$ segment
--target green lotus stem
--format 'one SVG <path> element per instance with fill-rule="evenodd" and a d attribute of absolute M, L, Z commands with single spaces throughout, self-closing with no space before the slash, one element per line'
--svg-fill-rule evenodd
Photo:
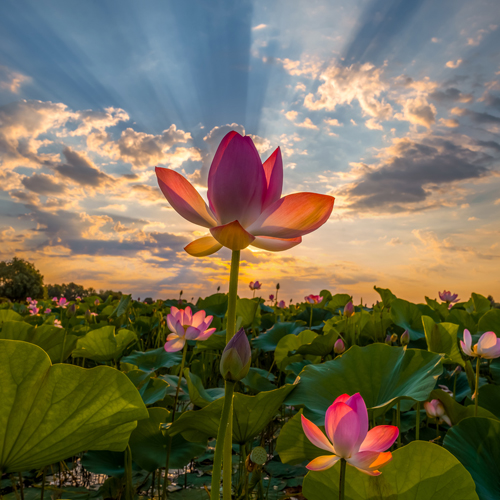
<path fill-rule="evenodd" d="M 24 488 L 22 474 L 23 473 L 19 472 L 20 490 L 20 492 L 21 500 L 23 500 L 25 499 L 24 492 Z"/>
<path fill-rule="evenodd" d="M 240 258 L 240 250 L 233 250 L 232 254 L 230 272 L 230 276 L 228 300 L 227 322 L 226 327 L 226 344 L 234 336 L 236 327 L 236 304 L 237 298 L 238 278 Z"/>
<path fill-rule="evenodd" d="M 65 328 L 64 331 L 64 338 L 62 347 L 60 363 L 63 363 L 64 359 L 64 352 L 66 343 L 67 335 L 67 328 Z"/>
<path fill-rule="evenodd" d="M 397 448 L 400 448 L 401 446 L 401 438 L 400 423 L 401 425 L 400 416 L 400 401 L 398 401 L 397 406 L 397 426 L 399 430 L 397 441 Z"/>
<path fill-rule="evenodd" d="M 345 484 L 346 468 L 346 464 L 347 464 L 346 460 L 342 458 L 340 462 L 341 462 L 340 478 L 339 485 L 339 500 L 344 500 Z"/>
<path fill-rule="evenodd" d="M 125 498 L 127 500 L 131 500 L 134 498 L 134 494 L 132 482 L 132 455 L 131 450 L 128 444 L 125 453 L 125 477 L 126 481 Z"/>
<path fill-rule="evenodd" d="M 175 396 L 174 401 L 172 413 L 172 418 L 171 422 L 174 422 L 180 389 L 183 373 L 187 352 L 188 342 L 187 344 L 187 340 L 184 345 L 182 358 Z M 172 439 L 169 437 L 167 449 L 166 461 L 165 466 L 165 477 L 163 487 L 162 498 L 165 500 L 167 497 L 167 488 L 168 478 L 169 462 L 170 458 L 171 450 Z"/>
<path fill-rule="evenodd" d="M 439 436 L 439 420 L 437 416 L 436 419 L 436 440 Z"/>
<path fill-rule="evenodd" d="M 420 402 L 417 402 L 416 411 L 416 440 L 419 440 L 420 428 Z"/>
<path fill-rule="evenodd" d="M 233 417 L 233 399 L 231 395 L 229 411 L 229 417 L 226 429 L 223 450 L 223 500 L 231 500 L 232 496 L 232 439 Z"/>
<path fill-rule="evenodd" d="M 310 319 L 309 326 L 310 330 L 312 326 L 313 312 L 313 305 L 311 303 Z"/>
<path fill-rule="evenodd" d="M 476 366 L 476 370 L 475 391 L 475 412 L 474 414 L 476 418 L 478 415 L 478 405 L 479 387 L 479 383 L 480 363 L 480 357 L 477 358 Z"/>
<path fill-rule="evenodd" d="M 226 439 L 226 433 L 229 421 L 232 406 L 232 402 L 235 382 L 230 381 L 226 381 L 225 386 L 225 394 L 222 413 L 218 431 L 213 464 L 213 470 L 211 484 L 211 500 L 220 500 L 220 484 L 223 453 L 226 449 L 224 446 Z M 225 466 L 227 467 L 227 462 L 225 462 Z M 231 488 L 231 484 L 229 484 L 229 488 Z M 231 438 L 228 442 L 231 443 Z"/>
<path fill-rule="evenodd" d="M 457 384 L 458 372 L 455 372 L 455 375 L 453 387 L 453 399 L 456 399 L 456 388 Z"/>
<path fill-rule="evenodd" d="M 43 471 L 42 482 L 41 489 L 41 493 L 40 500 L 43 500 L 44 498 L 45 485 L 46 471 L 46 467 L 44 467 Z"/>

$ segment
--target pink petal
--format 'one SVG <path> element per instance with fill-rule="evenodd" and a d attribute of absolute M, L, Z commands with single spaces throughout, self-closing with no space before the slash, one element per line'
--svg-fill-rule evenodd
<path fill-rule="evenodd" d="M 166 319 L 168 328 L 171 332 L 175 332 L 176 330 L 175 324 L 177 321 L 177 320 L 172 314 L 168 314 Z"/>
<path fill-rule="evenodd" d="M 216 328 L 212 328 L 205 331 L 200 335 L 199 335 L 197 339 L 198 341 L 202 341 L 208 339 L 216 330 Z"/>
<path fill-rule="evenodd" d="M 359 393 L 356 393 L 347 400 L 346 404 L 352 408 L 357 414 L 359 422 L 359 434 L 357 442 L 356 440 L 355 448 L 358 449 L 365 438 L 368 432 L 369 424 L 368 414 L 365 402 Z"/>
<path fill-rule="evenodd" d="M 334 400 L 333 404 L 341 402 L 346 403 L 350 398 L 351 397 L 347 394 L 344 394 L 339 396 Z"/>
<path fill-rule="evenodd" d="M 238 220 L 244 228 L 257 219 L 261 212 L 267 189 L 266 178 L 260 157 L 251 138 L 247 136 L 243 137 L 233 130 L 225 136 L 219 146 L 210 168 L 208 180 L 208 196 L 211 207 L 222 225 Z"/>
<path fill-rule="evenodd" d="M 192 319 L 192 311 L 190 307 L 189 306 L 184 309 L 184 325 L 191 325 Z"/>
<path fill-rule="evenodd" d="M 184 347 L 185 342 L 185 338 L 174 338 L 174 339 L 167 341 L 164 347 L 167 352 L 176 352 L 180 350 Z"/>
<path fill-rule="evenodd" d="M 327 221 L 332 211 L 334 202 L 334 198 L 330 196 L 313 193 L 296 193 L 284 197 L 270 205 L 253 224 L 246 229 L 255 236 L 266 236 L 278 238 L 289 239 L 300 237 L 317 229 Z"/>
<path fill-rule="evenodd" d="M 471 356 L 476 356 L 476 354 L 472 352 L 470 348 L 462 341 L 460 341 L 460 344 L 463 351 L 466 355 Z"/>
<path fill-rule="evenodd" d="M 202 332 L 197 328 L 192 326 L 190 326 L 186 329 L 185 337 L 189 340 L 194 340 L 198 339 L 198 338 Z"/>
<path fill-rule="evenodd" d="M 171 314 L 177 318 L 178 315 L 180 311 L 177 307 L 173 306 L 171 306 L 170 310 L 170 314 Z"/>
<path fill-rule="evenodd" d="M 390 452 L 381 453 L 372 451 L 364 451 L 355 454 L 354 456 L 347 460 L 347 462 L 355 467 L 362 472 L 371 475 L 380 475 L 378 469 L 386 465 L 392 460 L 392 453 Z"/>
<path fill-rule="evenodd" d="M 199 327 L 205 320 L 205 315 L 206 315 L 205 311 L 201 310 L 199 311 L 193 315 L 191 323 L 191 325 L 195 327 Z"/>
<path fill-rule="evenodd" d="M 333 466 L 341 457 L 333 455 L 327 456 L 321 456 L 314 459 L 306 465 L 306 469 L 313 471 L 320 471 L 325 470 Z"/>
<path fill-rule="evenodd" d="M 470 333 L 468 329 L 464 329 L 463 335 L 463 339 L 465 344 L 468 348 L 470 351 L 472 347 L 472 338 Z"/>
<path fill-rule="evenodd" d="M 360 452 L 366 451 L 379 452 L 385 451 L 391 447 L 398 437 L 399 431 L 396 426 L 388 425 L 382 425 L 371 428 L 367 434 L 359 449 Z"/>
<path fill-rule="evenodd" d="M 193 186 L 180 174 L 170 169 L 156 167 L 155 171 L 157 176 L 158 184 L 164 195 L 170 204 L 182 217 L 191 222 L 198 225 L 209 228 L 217 225 L 217 222 L 210 212 L 205 202 Z"/>
<path fill-rule="evenodd" d="M 324 450 L 329 451 L 335 454 L 335 450 L 331 443 L 328 440 L 324 433 L 313 423 L 303 415 L 301 415 L 301 419 L 302 427 L 306 436 L 310 442 L 319 448 Z"/>
<path fill-rule="evenodd" d="M 301 237 L 289 239 L 274 238 L 261 236 L 262 237 L 256 237 L 251 246 L 261 249 L 269 251 L 282 251 L 287 250 L 303 242 Z"/>
<path fill-rule="evenodd" d="M 232 222 L 221 226 L 215 227 L 210 230 L 214 238 L 222 245 L 233 250 L 241 250 L 247 247 L 255 240 L 255 237 L 244 229 L 237 219 Z"/>
<path fill-rule="evenodd" d="M 336 454 L 343 458 L 349 458 L 353 452 L 357 451 L 356 445 L 360 431 L 360 423 L 357 413 L 349 406 L 346 403 L 340 402 L 331 405 L 326 412 L 325 423 L 326 434 L 332 442 Z"/>
<path fill-rule="evenodd" d="M 262 208 L 264 209 L 276 201 L 280 199 L 282 191 L 283 179 L 283 165 L 281 151 L 279 146 L 268 159 L 263 164 L 267 186 L 267 191 Z"/>
<path fill-rule="evenodd" d="M 216 252 L 222 248 L 221 244 L 211 236 L 206 236 L 197 239 L 188 244 L 184 249 L 187 253 L 193 256 L 198 257 L 202 257 L 210 255 Z"/>
<path fill-rule="evenodd" d="M 486 359 L 492 359 L 496 358 L 500 356 L 500 341 L 494 332 L 485 332 L 480 338 L 477 345 L 477 353 Z"/>

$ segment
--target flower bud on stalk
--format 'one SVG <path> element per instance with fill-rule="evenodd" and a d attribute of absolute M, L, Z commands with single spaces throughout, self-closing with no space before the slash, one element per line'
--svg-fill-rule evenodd
<path fill-rule="evenodd" d="M 221 356 L 220 371 L 225 380 L 236 382 L 244 378 L 248 373 L 251 362 L 251 348 L 246 334 L 244 329 L 240 329 L 227 344 Z"/>
<path fill-rule="evenodd" d="M 401 345 L 404 346 L 408 345 L 410 341 L 410 336 L 408 330 L 405 330 L 400 339 Z"/>
<path fill-rule="evenodd" d="M 391 343 L 394 343 L 398 341 L 398 337 L 396 333 L 395 333 L 391 335 Z"/>
<path fill-rule="evenodd" d="M 76 315 L 76 313 L 77 307 L 75 303 L 74 303 L 70 305 L 70 306 L 67 310 L 67 317 L 71 317 Z"/>
<path fill-rule="evenodd" d="M 354 313 L 354 307 L 352 301 L 350 301 L 345 305 L 344 310 L 344 316 L 349 317 L 351 317 Z"/>
<path fill-rule="evenodd" d="M 335 343 L 334 346 L 334 350 L 335 354 L 342 354 L 345 350 L 345 345 L 342 339 L 339 338 Z"/>

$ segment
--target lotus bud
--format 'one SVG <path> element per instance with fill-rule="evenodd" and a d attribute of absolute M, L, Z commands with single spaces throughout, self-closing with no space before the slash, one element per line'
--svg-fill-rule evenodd
<path fill-rule="evenodd" d="M 280 285 L 281 284 L 277 283 L 276 288 L 278 291 L 280 289 Z"/>
<path fill-rule="evenodd" d="M 76 312 L 77 308 L 75 303 L 74 303 L 70 305 L 70 306 L 67 310 L 67 317 L 71 317 L 76 315 Z"/>
<path fill-rule="evenodd" d="M 85 319 L 87 322 L 90 321 L 91 317 L 91 313 L 90 309 L 87 309 L 85 312 Z"/>
<path fill-rule="evenodd" d="M 342 339 L 340 338 L 335 342 L 334 346 L 334 350 L 335 354 L 342 354 L 345 350 L 345 345 Z"/>
<path fill-rule="evenodd" d="M 354 313 L 354 307 L 352 301 L 350 301 L 345 305 L 344 310 L 344 316 L 349 317 L 353 315 Z"/>
<path fill-rule="evenodd" d="M 391 335 L 387 335 L 385 339 L 385 343 L 389 345 L 393 344 L 392 343 L 392 339 Z"/>
<path fill-rule="evenodd" d="M 274 295 L 272 294 L 269 295 L 269 300 L 272 301 L 274 300 Z"/>
<path fill-rule="evenodd" d="M 405 330 L 400 339 L 401 345 L 404 346 L 408 345 L 410 341 L 410 336 L 408 330 Z"/>
<path fill-rule="evenodd" d="M 222 354 L 220 364 L 220 372 L 225 380 L 235 382 L 241 380 L 248 374 L 251 362 L 251 348 L 246 334 L 244 329 L 240 329 L 227 344 Z"/>
<path fill-rule="evenodd" d="M 398 341 L 398 337 L 396 333 L 395 333 L 391 335 L 391 343 L 394 343 Z"/>

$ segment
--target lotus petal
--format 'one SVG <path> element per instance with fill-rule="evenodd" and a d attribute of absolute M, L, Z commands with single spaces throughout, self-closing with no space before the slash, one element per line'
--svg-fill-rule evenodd
<path fill-rule="evenodd" d="M 184 249 L 187 253 L 193 256 L 198 257 L 202 257 L 210 255 L 216 252 L 222 248 L 222 245 L 210 235 L 199 238 L 188 244 Z"/>
<path fill-rule="evenodd" d="M 308 419 L 301 414 L 301 419 L 302 427 L 306 436 L 310 442 L 319 448 L 330 452 L 335 454 L 335 450 L 332 444 L 328 440 L 324 433 L 313 423 Z"/>
<path fill-rule="evenodd" d="M 320 471 L 325 470 L 333 466 L 341 457 L 333 455 L 327 456 L 321 456 L 314 459 L 306 465 L 306 469 L 313 471 Z"/>
<path fill-rule="evenodd" d="M 356 411 L 345 403 L 340 402 L 332 405 L 328 408 L 325 418 L 325 427 L 326 433 L 333 445 L 336 454 L 343 458 L 349 458 L 356 449 L 356 445 L 360 432 L 360 422 Z"/>
<path fill-rule="evenodd" d="M 348 463 L 352 465 L 362 472 L 373 476 L 377 476 L 381 474 L 377 469 L 378 469 L 384 466 L 392 460 L 392 456 L 391 452 L 382 453 L 370 451 L 364 451 L 355 454 L 351 459 L 347 459 Z"/>
<path fill-rule="evenodd" d="M 267 186 L 267 190 L 262 209 L 266 208 L 274 202 L 280 199 L 282 191 L 283 179 L 283 165 L 281 151 L 279 146 L 268 159 L 263 164 Z"/>
<path fill-rule="evenodd" d="M 387 425 L 380 425 L 372 428 L 367 434 L 359 449 L 360 452 L 366 451 L 383 452 L 390 448 L 397 438 L 399 433 L 397 426 Z"/>
<path fill-rule="evenodd" d="M 294 247 L 302 242 L 302 238 L 301 237 L 289 239 L 274 238 L 261 236 L 256 238 L 251 244 L 251 246 L 264 250 L 276 252 L 277 251 L 283 251 Z"/>
<path fill-rule="evenodd" d="M 233 250 L 242 250 L 252 243 L 256 239 L 253 235 L 247 232 L 237 220 L 221 226 L 215 227 L 210 230 L 215 239 L 222 245 Z"/>

